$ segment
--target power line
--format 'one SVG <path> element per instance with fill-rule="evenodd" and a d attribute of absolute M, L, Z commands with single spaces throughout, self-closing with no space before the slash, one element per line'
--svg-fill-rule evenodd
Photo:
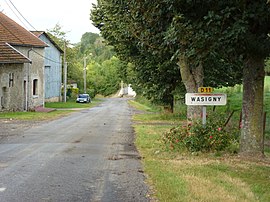
<path fill-rule="evenodd" d="M 21 19 L 15 12 L 11 7 L 7 1 L 5 0 L 6 3 L 12 12 L 22 24 L 26 27 L 28 27 L 26 25 Z"/>
<path fill-rule="evenodd" d="M 31 27 L 36 31 L 37 31 L 34 27 L 33 25 L 32 27 L 32 25 L 21 13 L 16 7 L 11 0 L 8 0 L 10 3 L 15 9 L 19 14 L 27 23 L 30 27 Z M 5 1 L 6 1 L 7 0 L 5 0 Z"/>
<path fill-rule="evenodd" d="M 50 61 L 58 64 L 63 64 L 57 61 L 54 61 L 54 60 L 46 57 L 34 50 L 31 50 L 41 57 Z"/>
<path fill-rule="evenodd" d="M 57 64 L 63 64 L 57 61 L 52 60 L 54 59 L 48 58 L 46 57 L 37 52 L 38 51 L 32 50 L 34 52 L 41 57 L 50 61 Z M 19 40 L 21 40 L 12 32 L 0 21 L 0 23 L 4 29 L 6 29 L 8 32 Z"/>

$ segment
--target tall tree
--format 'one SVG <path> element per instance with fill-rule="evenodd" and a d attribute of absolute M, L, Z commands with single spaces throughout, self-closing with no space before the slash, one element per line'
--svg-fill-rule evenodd
<path fill-rule="evenodd" d="M 90 54 L 86 52 L 88 51 L 86 50 L 89 50 L 94 49 L 90 46 L 93 46 L 96 40 L 100 37 L 99 34 L 88 32 L 87 32 L 83 34 L 81 38 L 80 47 L 80 52 L 86 54 Z"/>
<path fill-rule="evenodd" d="M 107 39 L 110 45 L 113 45 L 120 59 L 130 62 L 134 64 L 134 69 L 138 76 L 137 79 L 133 80 L 134 87 L 137 92 L 143 92 L 147 97 L 153 101 L 163 105 L 171 111 L 173 110 L 173 91 L 175 86 L 179 85 L 180 80 L 179 77 L 179 71 L 175 63 L 170 61 L 171 55 L 169 54 L 161 54 L 158 52 L 153 56 L 152 50 L 148 49 L 149 44 L 145 44 L 138 38 L 136 36 L 129 28 L 131 28 L 132 24 L 128 25 L 130 22 L 125 14 L 125 3 L 121 2 L 119 7 L 110 2 L 105 2 L 101 2 L 98 6 L 100 7 L 93 11 L 92 17 L 98 27 L 103 27 L 102 36 Z M 165 80 L 160 79 L 159 75 L 167 76 Z M 101 25 L 106 22 L 106 27 Z M 112 14 L 117 12 L 117 15 Z"/>
<path fill-rule="evenodd" d="M 68 81 L 73 81 L 77 82 L 80 88 L 83 84 L 82 78 L 83 72 L 83 67 L 82 63 L 79 58 L 79 47 L 77 46 L 73 46 L 67 38 L 67 32 L 63 31 L 63 27 L 59 24 L 57 24 L 51 29 L 47 30 L 47 31 L 50 36 L 61 48 L 63 50 L 65 49 L 64 46 L 66 46 L 66 58 L 67 64 L 68 62 L 67 75 Z"/>
<path fill-rule="evenodd" d="M 179 66 L 181 73 L 182 80 L 186 87 L 187 92 L 194 92 L 200 84 L 210 82 L 208 78 L 216 78 L 216 85 L 226 84 L 226 80 L 228 80 L 227 85 L 239 82 L 239 71 L 243 66 L 243 82 L 244 86 L 243 105 L 243 114 L 241 140 L 241 153 L 245 155 L 255 155 L 259 156 L 263 154 L 262 136 L 263 89 L 263 82 L 264 74 L 262 62 L 269 53 L 269 39 L 268 35 L 270 25 L 269 21 L 270 13 L 269 6 L 265 0 L 253 1 L 249 0 L 229 1 L 218 1 L 210 0 L 198 1 L 182 0 L 172 1 L 168 0 L 146 1 L 125 1 L 117 2 L 113 0 L 100 0 L 95 8 L 91 18 L 101 30 L 102 35 L 114 45 L 119 53 L 121 53 L 127 59 L 131 57 L 136 60 L 137 54 L 133 57 L 133 53 L 139 53 L 146 55 L 145 52 L 152 53 L 153 56 L 160 56 L 170 54 Z M 188 115 L 191 119 L 193 114 L 199 113 L 199 109 L 190 109 Z M 219 78 L 225 78 L 223 82 L 219 83 Z M 221 66 L 214 67 L 213 64 L 221 64 Z"/>
<path fill-rule="evenodd" d="M 96 93 L 106 96 L 114 94 L 119 90 L 120 86 L 121 78 L 120 79 L 118 68 L 119 68 L 123 65 L 121 61 L 117 58 L 113 57 L 108 60 L 106 60 L 99 64 L 100 63 L 92 62 L 92 63 L 88 65 L 88 77 L 89 85 L 93 88 L 95 89 Z"/>
<path fill-rule="evenodd" d="M 163 83 L 163 88 L 160 88 L 154 93 L 159 94 L 160 91 L 167 92 L 169 88 L 171 90 L 180 83 L 178 66 L 180 69 L 182 80 L 185 85 L 187 92 L 196 92 L 199 86 L 210 83 L 215 87 L 223 84 L 230 85 L 241 82 L 240 78 L 239 66 L 224 60 L 222 56 L 216 52 L 214 57 L 209 56 L 210 50 L 206 49 L 210 40 L 201 42 L 208 34 L 204 30 L 202 21 L 200 21 L 207 13 L 211 3 L 199 5 L 200 11 L 195 15 L 189 11 L 196 8 L 196 3 L 189 1 L 169 1 L 159 0 L 154 2 L 144 1 L 128 1 L 117 3 L 112 0 L 105 1 L 99 1 L 99 3 L 94 9 L 92 13 L 92 19 L 97 27 L 101 29 L 101 33 L 116 50 L 122 59 L 132 62 L 137 66 L 136 70 L 142 74 L 149 72 L 154 72 L 150 75 L 166 75 L 171 79 L 168 85 L 168 80 L 159 80 L 158 76 L 151 80 L 154 85 L 154 81 Z M 187 116 L 192 119 L 195 116 L 201 113 L 201 107 L 193 106 L 189 106 Z M 223 71 L 212 71 L 214 63 L 223 67 Z M 151 82 L 141 79 L 142 84 L 149 84 L 147 89 L 155 90 L 151 86 Z M 212 75 L 210 80 L 209 77 L 204 77 L 204 73 Z M 203 70 L 203 64 L 207 64 L 207 68 Z M 162 71 L 158 71 L 160 66 L 163 66 Z M 212 58 L 211 62 L 205 58 Z M 222 79 L 217 78 L 222 75 Z M 187 16 L 182 15 L 186 12 Z M 230 70 L 234 67 L 234 71 Z"/>

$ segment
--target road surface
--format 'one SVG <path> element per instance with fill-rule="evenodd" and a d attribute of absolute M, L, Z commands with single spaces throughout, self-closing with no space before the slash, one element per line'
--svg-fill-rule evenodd
<path fill-rule="evenodd" d="M 132 110 L 128 105 L 126 99 L 118 99 L 108 99 L 100 105 L 90 109 L 86 109 L 73 113 L 69 116 L 45 123 L 39 124 L 26 130 L 23 134 L 8 136 L 0 140 L 0 202 L 35 202 L 60 201 L 67 202 L 86 201 L 101 202 L 112 201 L 135 201 L 149 201 L 148 194 L 148 188 L 144 181 L 145 179 L 140 161 L 140 157 L 134 145 L 134 133 L 131 124 L 131 118 Z"/>

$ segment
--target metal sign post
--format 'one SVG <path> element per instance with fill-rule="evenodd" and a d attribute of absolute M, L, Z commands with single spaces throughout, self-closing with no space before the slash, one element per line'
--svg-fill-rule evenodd
<path fill-rule="evenodd" d="M 212 88 L 210 87 L 201 87 L 197 90 L 200 92 L 205 92 L 203 93 L 186 93 L 185 98 L 185 104 L 188 105 L 198 105 L 203 106 L 202 109 L 202 123 L 205 127 L 206 123 L 206 106 L 215 106 L 226 105 L 227 101 L 227 95 L 222 93 L 220 94 L 210 93 L 212 92 Z"/>
<path fill-rule="evenodd" d="M 203 106 L 202 111 L 202 122 L 203 126 L 206 126 L 206 106 Z"/>

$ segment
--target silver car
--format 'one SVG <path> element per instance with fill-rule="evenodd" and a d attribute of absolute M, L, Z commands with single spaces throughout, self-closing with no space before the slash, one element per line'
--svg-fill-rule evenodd
<path fill-rule="evenodd" d="M 89 95 L 90 94 L 79 94 L 76 100 L 77 103 L 91 103 L 91 99 Z"/>

